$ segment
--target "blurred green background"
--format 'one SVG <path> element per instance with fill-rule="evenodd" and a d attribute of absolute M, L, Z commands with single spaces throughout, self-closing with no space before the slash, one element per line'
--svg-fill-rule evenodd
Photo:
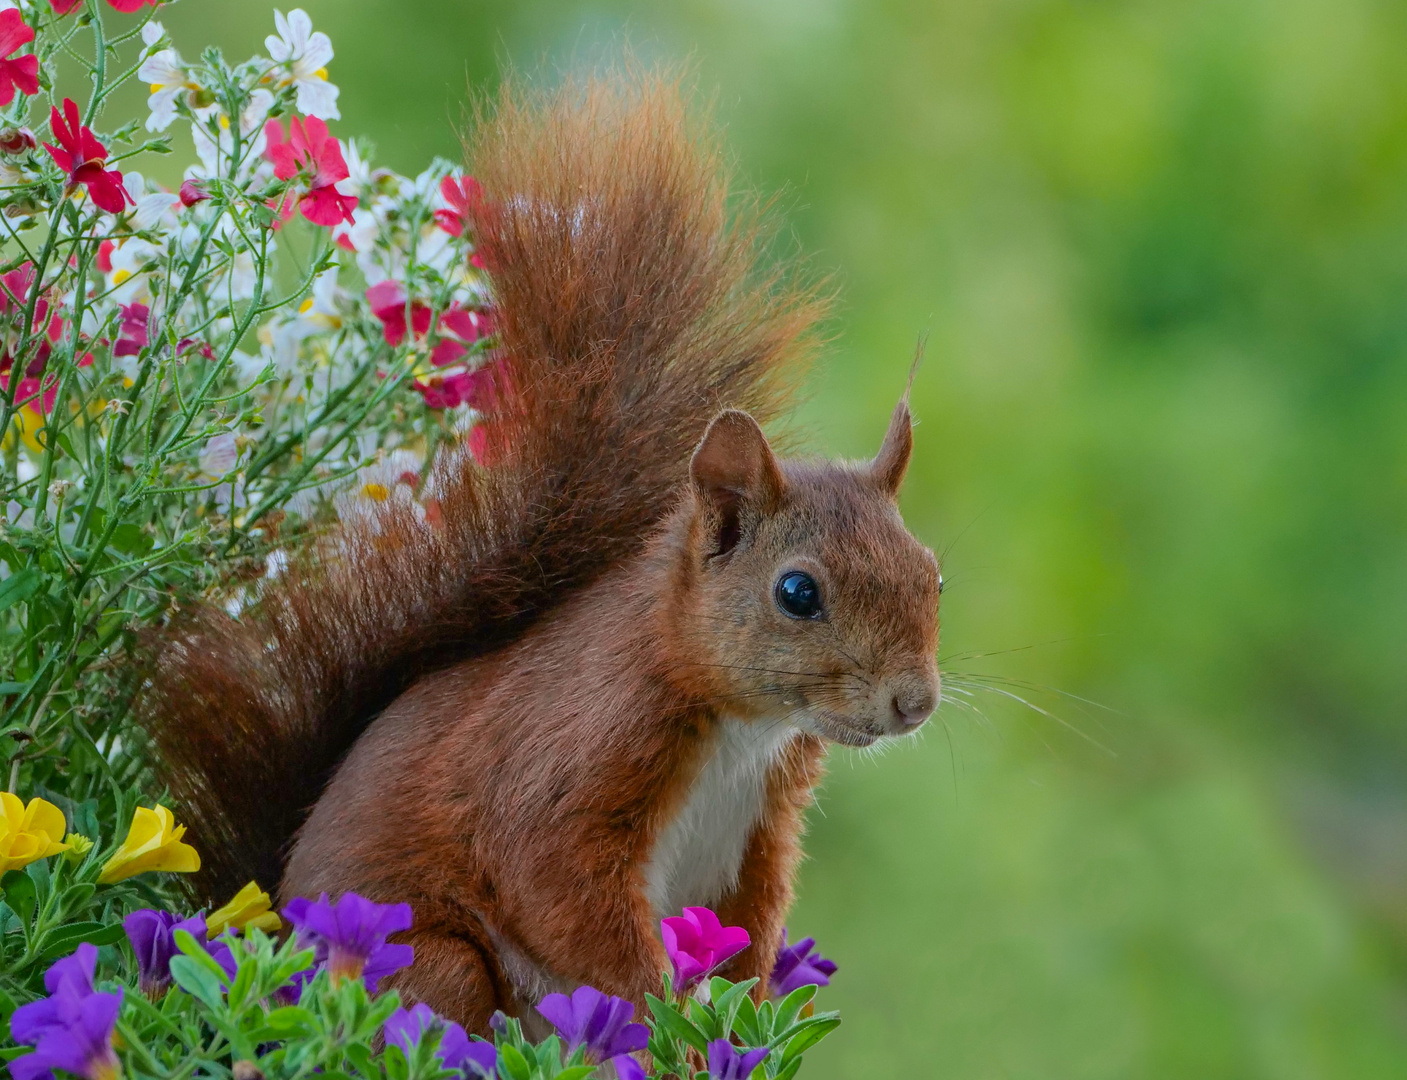
<path fill-rule="evenodd" d="M 970 1078 L 1357 1078 L 1407 1075 L 1407 337 L 1407 4 L 1360 0 L 1083 0 L 674 0 L 666 5 L 600 0 L 305 0 L 316 26 L 332 35 L 343 119 L 333 131 L 373 137 L 385 164 L 413 173 L 435 153 L 453 156 L 464 87 L 491 88 L 506 61 L 528 69 L 613 55 L 625 38 L 644 59 L 694 60 L 749 184 L 781 191 L 800 244 L 840 281 L 843 302 L 806 417 L 819 449 L 858 456 L 876 447 L 920 332 L 932 335 L 915 397 L 918 451 L 903 503 L 912 527 L 945 556 L 944 652 L 956 692 L 922 740 L 875 757 L 837 754 L 814 822 L 792 927 L 816 936 L 842 969 L 826 1000 L 846 1021 L 805 1075 Z M 187 54 L 213 40 L 238 58 L 257 50 L 273 22 L 263 3 L 188 0 L 162 16 Z"/>

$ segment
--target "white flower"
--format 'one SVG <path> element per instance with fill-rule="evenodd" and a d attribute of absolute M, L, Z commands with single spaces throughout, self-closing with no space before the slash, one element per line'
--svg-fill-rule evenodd
<path fill-rule="evenodd" d="M 154 262 L 158 264 L 163 251 L 154 244 L 139 237 L 130 237 L 115 242 L 110 257 L 111 270 L 106 276 L 106 283 L 110 292 L 106 299 L 112 303 L 125 304 L 141 301 L 149 304 L 151 297 L 149 288 L 147 266 Z"/>
<path fill-rule="evenodd" d="M 312 32 L 311 19 L 303 9 L 294 9 L 286 16 L 275 10 L 276 34 L 267 37 L 265 43 L 269 54 L 276 63 L 289 66 L 283 85 L 295 85 L 297 92 L 297 107 L 303 114 L 326 120 L 341 118 L 336 103 L 338 88 L 327 82 L 326 66 L 334 56 L 330 40 L 324 32 Z"/>
<path fill-rule="evenodd" d="M 238 464 L 239 450 L 237 435 L 227 431 L 213 436 L 207 441 L 198 458 L 199 482 L 209 484 L 218 484 L 213 490 L 217 506 L 224 510 L 245 504 L 244 479 L 242 475 L 230 477 Z"/>
<path fill-rule="evenodd" d="M 186 179 L 206 179 L 230 174 L 228 166 L 234 151 L 234 140 L 229 119 L 215 107 L 199 111 L 197 120 L 191 127 L 194 145 L 200 164 L 186 170 Z M 240 112 L 241 158 L 235 177 L 241 181 L 251 179 L 262 171 L 272 175 L 272 166 L 262 157 L 266 144 L 263 127 L 274 101 L 272 93 L 264 89 L 254 89 Z M 218 144 L 212 136 L 209 129 L 212 119 L 219 134 Z"/>
<path fill-rule="evenodd" d="M 135 171 L 130 171 L 123 175 L 123 185 L 134 201 L 133 224 L 140 230 L 151 230 L 160 225 L 166 227 L 160 231 L 174 230 L 180 225 L 174 208 L 179 202 L 179 196 L 165 191 L 146 192 L 143 175 Z"/>
<path fill-rule="evenodd" d="M 149 50 L 156 45 L 166 36 L 163 24 L 153 19 L 142 28 L 141 36 L 144 43 Z"/>
<path fill-rule="evenodd" d="M 414 489 L 419 484 L 423 461 L 422 456 L 412 450 L 398 449 L 384 454 L 378 453 L 377 459 L 358 470 L 351 487 L 338 494 L 333 501 L 339 519 L 345 522 L 359 521 L 365 523 L 374 523 L 379 507 L 388 503 L 402 504 L 415 507 L 418 517 L 423 516 L 423 509 L 414 499 Z"/>
<path fill-rule="evenodd" d="M 150 131 L 165 131 L 177 116 L 177 103 L 181 95 L 201 88 L 191 78 L 177 51 L 168 47 L 155 53 L 143 60 L 138 70 L 138 77 L 152 86 L 148 103 L 151 113 L 145 127 Z"/>

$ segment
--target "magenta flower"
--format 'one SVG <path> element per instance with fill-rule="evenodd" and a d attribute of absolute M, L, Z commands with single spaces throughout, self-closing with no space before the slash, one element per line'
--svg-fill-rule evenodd
<path fill-rule="evenodd" d="M 480 412 L 490 409 L 498 399 L 499 391 L 495 381 L 501 377 L 500 364 L 494 363 L 469 371 L 444 376 L 434 375 L 426 382 L 414 381 L 411 386 L 424 397 L 425 403 L 430 409 L 444 409 L 466 404 Z"/>
<path fill-rule="evenodd" d="M 81 125 L 77 104 L 71 99 L 64 98 L 62 115 L 58 108 L 51 108 L 51 130 L 59 146 L 45 142 L 45 148 L 56 164 L 68 174 L 68 184 L 70 188 L 80 185 L 86 186 L 93 203 L 101 209 L 110 213 L 120 213 L 132 198 L 123 185 L 121 171 L 104 169 L 107 152 L 88 127 Z"/>
<path fill-rule="evenodd" d="M 148 325 L 150 310 L 146 304 L 134 303 L 129 305 L 119 305 L 122 316 L 118 338 L 112 350 L 115 356 L 136 356 L 149 342 Z"/>
<path fill-rule="evenodd" d="M 15 1042 L 36 1047 L 33 1052 L 8 1062 L 14 1080 L 53 1080 L 53 1069 L 60 1069 L 88 1080 L 112 1080 L 121 1071 L 110 1039 L 121 1003 L 121 993 L 97 993 L 92 986 L 98 949 L 90 944 L 82 944 L 73 955 L 53 964 L 43 977 L 48 997 L 18 1008 L 11 1017 L 10 1032 Z"/>
<path fill-rule="evenodd" d="M 815 943 L 813 938 L 807 937 L 789 946 L 784 928 L 782 940 L 769 981 L 769 993 L 775 997 L 784 997 L 803 985 L 827 986 L 837 967 L 835 963 L 812 951 Z"/>
<path fill-rule="evenodd" d="M 444 1069 L 461 1071 L 470 1077 L 494 1080 L 496 1075 L 497 1053 L 492 1043 L 471 1041 L 461 1026 L 438 1017 L 427 1005 L 419 1004 L 410 1009 L 399 1009 L 388 1018 L 383 1029 L 386 1042 L 398 1046 L 408 1055 L 425 1034 L 438 1026 L 442 1031 L 436 1054 Z"/>
<path fill-rule="evenodd" d="M 7 106 L 13 101 L 17 90 L 28 97 L 38 92 L 38 57 L 30 53 L 11 59 L 10 55 L 17 49 L 34 40 L 34 31 L 25 22 L 19 10 L 12 8 L 0 12 L 0 107 Z"/>
<path fill-rule="evenodd" d="M 189 208 L 197 203 L 211 198 L 206 185 L 193 179 L 186 179 L 181 185 L 178 192 L 178 198 L 184 207 Z"/>
<path fill-rule="evenodd" d="M 673 966 L 675 991 L 682 993 L 695 986 L 725 962 L 750 944 L 749 934 L 742 927 L 723 927 L 714 912 L 705 907 L 685 907 L 682 916 L 664 918 L 661 923 L 661 932 L 666 951 Z"/>
<path fill-rule="evenodd" d="M 431 352 L 431 364 L 436 367 L 443 367 L 455 362 L 467 353 L 469 346 L 491 333 L 493 328 L 493 314 L 466 309 L 456 302 L 440 314 L 439 325 L 441 339 Z"/>
<path fill-rule="evenodd" d="M 367 288 L 366 297 L 373 314 L 383 325 L 383 336 L 388 344 L 394 346 L 404 340 L 408 329 L 417 337 L 423 336 L 428 330 L 432 315 L 430 308 L 420 301 L 411 302 L 407 314 L 408 296 L 405 289 L 398 281 L 386 280 Z"/>
<path fill-rule="evenodd" d="M 735 1047 L 725 1038 L 708 1043 L 708 1080 L 748 1080 L 755 1068 L 767 1057 L 769 1050 L 765 1047 L 743 1051 Z"/>
<path fill-rule="evenodd" d="M 316 902 L 301 898 L 292 900 L 282 914 L 296 928 L 301 945 L 315 947 L 317 963 L 325 963 L 334 985 L 348 978 L 362 978 L 371 992 L 375 992 L 380 980 L 413 962 L 413 948 L 408 945 L 386 943 L 387 935 L 410 928 L 412 916 L 409 904 L 379 905 L 349 891 L 332 904 L 324 892 Z"/>
<path fill-rule="evenodd" d="M 452 236 L 458 237 L 463 234 L 471 214 L 477 210 L 482 202 L 482 187 L 475 178 L 468 176 L 457 179 L 447 176 L 441 180 L 439 192 L 449 206 L 435 211 L 434 215 L 438 224 Z"/>
<path fill-rule="evenodd" d="M 275 176 L 284 181 L 298 177 L 308 184 L 308 190 L 298 197 L 298 207 L 306 218 L 315 224 L 329 226 L 352 221 L 357 202 L 356 196 L 340 192 L 335 185 L 350 176 L 337 140 L 330 136 L 325 123 L 316 117 L 290 119 L 289 137 L 286 142 L 281 121 L 270 119 L 265 125 L 266 146 L 265 157 L 274 164 Z"/>
<path fill-rule="evenodd" d="M 569 1053 L 584 1046 L 586 1063 L 593 1065 L 611 1061 L 620 1080 L 643 1080 L 645 1073 L 637 1061 L 630 1055 L 647 1047 L 650 1033 L 644 1024 L 632 1023 L 634 1007 L 629 1001 L 606 994 L 590 986 L 580 986 L 569 997 L 560 993 L 548 994 L 537 1006 L 537 1011 L 554 1025 L 566 1044 Z"/>

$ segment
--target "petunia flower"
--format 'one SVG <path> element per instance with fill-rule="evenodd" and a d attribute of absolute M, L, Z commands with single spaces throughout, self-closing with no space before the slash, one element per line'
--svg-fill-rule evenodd
<path fill-rule="evenodd" d="M 16 1010 L 11 1020 L 11 1034 L 16 1042 L 35 1046 L 35 1051 L 9 1061 L 10 1075 L 16 1080 L 52 1080 L 54 1069 L 61 1070 L 87 1080 L 116 1080 L 122 1071 L 112 1044 L 113 1031 L 121 1004 L 121 993 L 97 993 L 91 991 L 85 994 L 63 990 L 50 998 Z M 45 1024 L 34 1023 L 34 1014 L 28 1011 L 40 1005 L 49 1006 Z"/>
<path fill-rule="evenodd" d="M 38 93 L 38 57 L 31 52 L 15 58 L 9 58 L 14 51 L 34 40 L 34 30 L 25 23 L 19 10 L 12 8 L 0 12 L 0 107 L 7 106 L 13 101 L 17 90 L 27 96 Z"/>
<path fill-rule="evenodd" d="M 813 938 L 807 937 L 789 946 L 787 942 L 787 934 L 784 928 L 781 945 L 769 979 L 769 993 L 775 997 L 783 997 L 804 985 L 827 986 L 838 967 L 835 963 L 812 951 L 815 943 Z"/>
<path fill-rule="evenodd" d="M 117 170 L 104 170 L 107 152 L 88 127 L 81 124 L 77 103 L 66 97 L 63 102 L 63 113 L 56 107 L 51 109 L 51 131 L 60 145 L 44 144 L 53 161 L 68 174 L 68 187 L 84 185 L 96 206 L 110 213 L 120 213 L 131 198 L 122 184 L 122 173 Z"/>
<path fill-rule="evenodd" d="M 140 991 L 152 999 L 159 997 L 171 984 L 170 962 L 179 951 L 174 938 L 176 930 L 184 930 L 200 941 L 206 941 L 207 931 L 205 920 L 199 915 L 182 920 L 170 912 L 148 909 L 138 909 L 124 918 L 123 925 L 137 961 Z"/>
<path fill-rule="evenodd" d="M 681 993 L 693 988 L 722 964 L 750 944 L 749 934 L 742 927 L 723 927 L 714 912 L 705 907 L 685 907 L 682 916 L 664 918 L 661 923 L 661 932 L 666 951 L 673 966 L 675 990 Z"/>
<path fill-rule="evenodd" d="M 472 213 L 478 209 L 482 202 L 482 187 L 474 177 L 466 176 L 458 179 L 447 175 L 440 181 L 439 192 L 447 206 L 434 211 L 434 216 L 438 224 L 452 236 L 458 237 L 463 234 Z"/>
<path fill-rule="evenodd" d="M 32 862 L 67 850 L 69 846 L 64 840 L 66 825 L 63 813 L 60 809 L 42 798 L 34 797 L 27 805 L 17 796 L 8 792 L 0 792 L 0 875 L 9 870 L 22 868 Z M 21 400 L 25 389 L 23 381 L 16 394 L 16 401 Z"/>
<path fill-rule="evenodd" d="M 137 807 L 127 836 L 118 850 L 105 864 L 99 876 L 100 883 L 109 884 L 142 873 L 152 871 L 187 873 L 199 870 L 201 863 L 199 855 L 193 847 L 182 842 L 186 826 L 177 826 L 170 810 L 159 804 L 153 808 Z"/>
<path fill-rule="evenodd" d="M 404 1008 L 399 1009 L 388 1018 L 383 1029 L 386 1042 L 400 1047 L 408 1056 L 427 1032 L 440 1028 L 441 1034 L 435 1055 L 444 1069 L 463 1072 L 472 1078 L 494 1079 L 496 1075 L 497 1053 L 493 1043 L 471 1041 L 461 1025 L 439 1018 L 428 1005 L 421 1003 L 408 1010 Z"/>
<path fill-rule="evenodd" d="M 288 71 L 281 84 L 296 87 L 298 110 L 306 115 L 324 120 L 341 119 L 336 102 L 340 90 L 327 81 L 326 65 L 333 59 L 334 53 L 330 40 L 324 32 L 313 32 L 310 16 L 302 9 L 294 9 L 286 16 L 275 10 L 276 35 L 269 36 L 264 40 L 270 56 L 277 64 L 287 65 Z"/>
<path fill-rule="evenodd" d="M 282 922 L 277 914 L 271 910 L 271 901 L 268 893 L 260 889 L 256 882 L 251 881 L 237 892 L 232 899 L 205 919 L 208 934 L 213 938 L 228 929 L 243 930 L 253 927 L 269 932 L 278 931 L 282 926 Z"/>
<path fill-rule="evenodd" d="M 267 142 L 264 155 L 274 166 L 275 177 L 282 180 L 302 179 L 309 188 L 298 197 L 298 207 L 306 218 L 315 224 L 331 226 L 351 221 L 357 204 L 357 196 L 341 192 L 336 185 L 349 176 L 338 141 L 330 136 L 325 123 L 313 115 L 301 120 L 295 117 L 290 120 L 288 141 L 284 140 L 283 125 L 277 120 L 268 120 L 263 129 Z"/>
<path fill-rule="evenodd" d="M 611 1061 L 620 1080 L 644 1080 L 644 1070 L 631 1054 L 647 1048 L 650 1032 L 645 1025 L 631 1022 L 635 1007 L 627 1000 L 608 995 L 590 986 L 580 986 L 570 996 L 559 993 L 547 995 L 537 1005 L 537 1012 L 554 1025 L 566 1044 L 569 1053 L 580 1047 L 584 1048 L 586 1062 L 592 1066 Z"/>
<path fill-rule="evenodd" d="M 760 1063 L 766 1058 L 769 1052 L 768 1047 L 763 1047 L 744 1051 L 735 1047 L 725 1038 L 708 1043 L 708 1080 L 747 1080 Z"/>
<path fill-rule="evenodd" d="M 316 902 L 298 897 L 285 907 L 282 914 L 296 929 L 300 943 L 315 947 L 317 962 L 326 964 L 334 986 L 348 978 L 362 978 L 374 993 L 380 980 L 409 965 L 413 959 L 413 948 L 407 945 L 386 943 L 389 934 L 409 928 L 413 919 L 409 904 L 380 905 L 351 892 L 344 894 L 333 904 L 324 892 Z"/>

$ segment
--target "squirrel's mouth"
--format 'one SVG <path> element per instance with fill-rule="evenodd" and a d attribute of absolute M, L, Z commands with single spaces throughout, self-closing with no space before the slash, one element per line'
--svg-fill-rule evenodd
<path fill-rule="evenodd" d="M 813 706 L 809 706 L 800 712 L 797 725 L 813 734 L 839 744 L 857 748 L 869 747 L 881 738 L 883 733 L 875 731 L 867 724 L 853 720 L 839 713 Z"/>

